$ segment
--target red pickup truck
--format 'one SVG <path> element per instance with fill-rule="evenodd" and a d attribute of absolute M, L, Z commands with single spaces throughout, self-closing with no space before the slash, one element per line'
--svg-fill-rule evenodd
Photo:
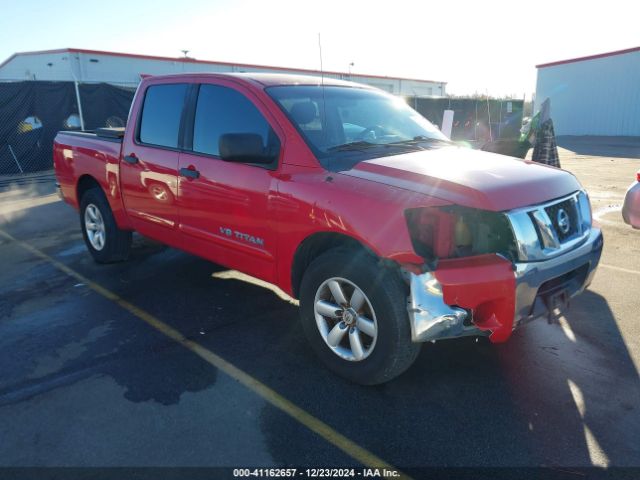
<path fill-rule="evenodd" d="M 508 340 L 513 329 L 534 318 L 547 317 L 590 284 L 604 246 L 601 231 L 593 226 L 589 198 L 574 176 L 562 170 L 504 156 L 457 147 L 401 99 L 356 83 L 301 76 L 262 74 L 185 74 L 145 78 L 134 97 L 126 129 L 58 133 L 54 148 L 54 164 L 62 198 L 78 210 L 88 251 L 99 264 L 123 260 L 128 256 L 133 231 L 188 252 L 270 282 L 299 300 L 301 319 L 306 336 L 322 361 L 339 374 L 363 385 L 389 381 L 411 366 L 423 342 L 466 336 L 488 336 L 493 343 Z"/>

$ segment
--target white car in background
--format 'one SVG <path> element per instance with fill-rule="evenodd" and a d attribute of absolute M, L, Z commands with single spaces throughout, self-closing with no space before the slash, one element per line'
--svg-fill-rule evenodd
<path fill-rule="evenodd" d="M 633 228 L 640 229 L 640 170 L 637 174 L 636 181 L 631 185 L 627 191 L 622 211 L 622 215 L 625 223 L 630 224 Z"/>

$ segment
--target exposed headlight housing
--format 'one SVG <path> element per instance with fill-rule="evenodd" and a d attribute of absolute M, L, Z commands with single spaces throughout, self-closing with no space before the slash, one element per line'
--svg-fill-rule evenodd
<path fill-rule="evenodd" d="M 512 229 L 507 217 L 502 213 L 481 210 L 458 206 L 447 206 L 443 207 L 428 207 L 405 210 L 405 214 L 414 250 L 428 262 L 439 259 L 465 257 L 495 253 L 500 254 L 510 259 L 517 259 L 517 248 Z"/>

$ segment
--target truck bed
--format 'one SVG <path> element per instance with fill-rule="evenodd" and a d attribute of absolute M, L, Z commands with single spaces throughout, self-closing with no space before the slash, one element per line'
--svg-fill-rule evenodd
<path fill-rule="evenodd" d="M 124 129 L 98 129 L 94 131 L 60 131 L 54 139 L 54 163 L 62 197 L 68 203 L 78 208 L 77 187 L 78 179 L 86 175 L 98 181 L 105 192 L 110 192 L 119 185 L 118 179 L 119 163 L 124 133 Z M 118 212 L 119 205 L 113 204 L 111 208 Z M 109 198 L 111 203 L 115 198 Z"/>
<path fill-rule="evenodd" d="M 94 130 L 77 131 L 75 130 L 65 130 L 57 133 L 74 136 L 78 136 L 82 138 L 94 138 L 121 143 L 125 132 L 125 127 L 120 128 L 98 128 Z"/>

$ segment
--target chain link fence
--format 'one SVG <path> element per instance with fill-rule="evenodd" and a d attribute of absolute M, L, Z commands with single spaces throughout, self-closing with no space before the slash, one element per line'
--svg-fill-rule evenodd
<path fill-rule="evenodd" d="M 0 83 L 0 176 L 13 175 L 20 175 L 52 169 L 52 155 L 53 139 L 59 130 L 91 130 L 103 126 L 124 127 L 136 86 L 124 86 L 99 83 L 76 84 L 71 82 L 18 81 Z"/>

